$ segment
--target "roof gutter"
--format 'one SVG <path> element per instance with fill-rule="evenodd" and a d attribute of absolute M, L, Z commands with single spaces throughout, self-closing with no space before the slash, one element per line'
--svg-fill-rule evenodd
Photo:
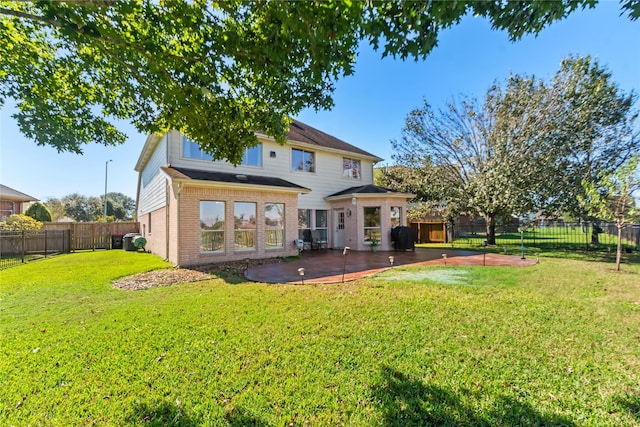
<path fill-rule="evenodd" d="M 379 198 L 383 197 L 384 198 L 412 199 L 416 196 L 413 194 L 408 193 L 390 192 L 385 193 L 351 193 L 325 197 L 324 199 L 328 201 L 345 200 L 356 198 L 364 199 L 365 198 L 370 199 Z"/>

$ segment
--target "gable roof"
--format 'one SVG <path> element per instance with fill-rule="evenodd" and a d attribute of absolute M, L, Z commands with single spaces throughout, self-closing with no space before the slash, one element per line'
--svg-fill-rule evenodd
<path fill-rule="evenodd" d="M 416 196 L 414 194 L 398 192 L 394 190 L 370 184 L 368 185 L 351 187 L 325 197 L 326 200 L 334 199 L 332 200 L 364 196 L 375 197 L 381 195 L 398 197 L 403 198 L 412 198 Z"/>
<path fill-rule="evenodd" d="M 370 158 L 375 162 L 381 161 L 381 158 L 330 135 L 297 120 L 294 119 L 287 134 L 287 139 L 289 143 L 300 143 L 320 147 L 325 149 L 351 153 Z M 134 168 L 137 171 L 141 171 L 145 166 L 162 137 L 161 135 L 150 134 L 147 138 Z M 257 136 L 268 137 L 267 135 L 261 132 L 256 132 Z"/>
<path fill-rule="evenodd" d="M 4 185 L 0 184 L 0 199 L 16 201 L 25 202 L 33 201 L 37 201 L 38 199 Z"/>
<path fill-rule="evenodd" d="M 287 135 L 289 142 L 300 142 L 330 149 L 349 152 L 363 156 L 370 157 L 377 161 L 381 161 L 382 159 L 368 152 L 321 131 L 297 120 L 293 120 Z"/>
<path fill-rule="evenodd" d="M 307 193 L 311 191 L 309 189 L 279 178 L 262 176 L 198 170 L 193 169 L 173 167 L 169 165 L 160 167 L 163 172 L 174 181 L 189 181 L 212 182 L 221 183 L 233 186 L 250 187 L 266 187 L 277 188 L 287 191 L 292 191 L 300 193 Z"/>

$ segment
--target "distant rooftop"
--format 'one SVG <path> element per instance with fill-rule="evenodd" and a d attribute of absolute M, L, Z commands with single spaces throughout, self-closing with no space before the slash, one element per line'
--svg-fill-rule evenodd
<path fill-rule="evenodd" d="M 25 202 L 33 201 L 37 201 L 38 199 L 16 190 L 7 186 L 0 184 L 0 199 Z"/>

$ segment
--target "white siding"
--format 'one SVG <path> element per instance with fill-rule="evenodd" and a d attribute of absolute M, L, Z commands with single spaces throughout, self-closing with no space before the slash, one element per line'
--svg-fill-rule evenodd
<path fill-rule="evenodd" d="M 166 189 L 165 184 L 166 180 L 166 176 L 162 174 L 159 168 L 167 163 L 167 134 L 159 142 L 149 160 L 141 172 L 142 179 L 141 179 L 139 192 L 138 217 L 166 206 Z"/>
<path fill-rule="evenodd" d="M 363 158 L 353 153 L 344 153 L 320 151 L 315 147 L 295 144 L 289 144 L 281 145 L 269 140 L 262 140 L 262 167 L 245 166 L 241 165 L 236 167 L 227 162 L 212 161 L 182 158 L 182 136 L 176 132 L 171 132 L 169 136 L 171 140 L 169 156 L 171 166 L 207 170 L 213 170 L 223 172 L 262 176 L 277 177 L 310 189 L 312 193 L 299 195 L 299 208 L 312 209 L 329 209 L 329 205 L 323 198 L 350 187 L 367 185 L 373 183 L 373 169 L 372 160 Z M 291 147 L 294 147 L 315 152 L 315 172 L 309 172 L 293 171 L 291 167 Z M 361 160 L 361 179 L 343 178 L 342 162 L 344 156 Z"/>
<path fill-rule="evenodd" d="M 311 189 L 311 193 L 305 194 L 299 196 L 299 208 L 312 209 L 329 209 L 329 204 L 323 199 L 327 196 L 351 187 L 367 185 L 373 183 L 372 169 L 372 161 L 360 158 L 362 171 L 360 179 L 349 178 L 343 177 L 343 157 L 359 159 L 357 156 L 337 153 L 316 151 L 316 167 L 314 173 L 294 171 L 291 170 L 290 160 L 288 160 L 288 177 L 280 176 L 282 178 Z M 287 158 L 290 159 L 290 151 Z"/>

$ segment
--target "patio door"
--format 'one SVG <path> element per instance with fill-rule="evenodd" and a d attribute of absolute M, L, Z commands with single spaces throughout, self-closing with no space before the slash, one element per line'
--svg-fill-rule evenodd
<path fill-rule="evenodd" d="M 344 248 L 344 241 L 345 219 L 345 213 L 344 209 L 337 209 L 333 211 L 334 213 L 334 231 L 333 248 Z"/>

